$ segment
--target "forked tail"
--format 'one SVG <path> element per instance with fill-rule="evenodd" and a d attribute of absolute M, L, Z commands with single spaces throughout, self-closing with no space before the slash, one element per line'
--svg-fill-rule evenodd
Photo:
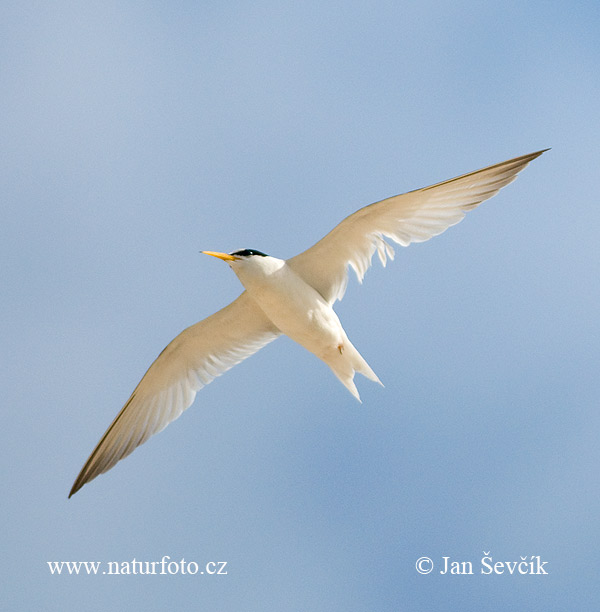
<path fill-rule="evenodd" d="M 346 340 L 328 359 L 323 359 L 342 383 L 353 395 L 358 401 L 362 403 L 357 389 L 353 379 L 356 372 L 377 383 L 383 385 L 377 376 L 371 368 L 350 341 Z"/>

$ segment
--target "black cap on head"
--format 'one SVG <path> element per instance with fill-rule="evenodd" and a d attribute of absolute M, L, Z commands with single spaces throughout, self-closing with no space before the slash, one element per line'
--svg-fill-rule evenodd
<path fill-rule="evenodd" d="M 251 249 L 244 249 L 234 252 L 232 252 L 231 255 L 241 257 L 257 256 L 266 257 L 267 255 L 257 250 Z"/>

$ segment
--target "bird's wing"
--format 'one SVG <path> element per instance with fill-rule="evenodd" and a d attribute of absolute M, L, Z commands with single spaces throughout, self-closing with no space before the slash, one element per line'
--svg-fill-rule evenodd
<path fill-rule="evenodd" d="M 280 333 L 248 295 L 245 291 L 234 302 L 200 322 L 186 329 L 167 346 L 150 367 L 122 409 L 109 427 L 81 470 L 71 490 L 69 497 L 98 475 L 107 471 L 150 437 L 159 432 L 191 405 L 199 389 L 276 338 Z"/>
<path fill-rule="evenodd" d="M 531 161 L 541 155 L 545 151 L 540 151 L 516 158 L 434 185 L 383 200 L 365 207 L 347 217 L 322 239 L 307 250 L 287 261 L 289 265 L 330 303 L 344 296 L 348 279 L 348 267 L 353 268 L 360 283 L 371 264 L 373 254 L 376 250 L 384 267 L 388 258 L 393 259 L 394 251 L 385 238 L 407 247 L 411 242 L 421 242 L 441 233 L 451 226 L 461 221 L 465 213 L 496 194 L 501 188 L 513 181 L 518 173 Z"/>

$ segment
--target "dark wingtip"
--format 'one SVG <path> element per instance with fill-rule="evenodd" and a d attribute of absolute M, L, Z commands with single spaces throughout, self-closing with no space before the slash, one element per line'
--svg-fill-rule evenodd
<path fill-rule="evenodd" d="M 69 493 L 68 498 L 69 499 L 84 485 L 78 485 L 78 484 L 77 480 L 73 485 Z"/>

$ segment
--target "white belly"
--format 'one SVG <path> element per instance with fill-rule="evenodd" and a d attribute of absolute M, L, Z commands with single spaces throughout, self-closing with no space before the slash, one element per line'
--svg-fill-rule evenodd
<path fill-rule="evenodd" d="M 314 354 L 322 358 L 344 344 L 346 336 L 338 317 L 331 307 L 320 294 L 306 283 L 294 272 L 285 266 L 277 273 L 270 276 L 266 282 L 245 284 L 248 292 L 268 317 L 282 332 Z"/>
<path fill-rule="evenodd" d="M 374 381 L 379 382 L 378 378 L 349 340 L 335 312 L 325 299 L 282 260 L 266 256 L 255 261 L 243 262 L 232 266 L 248 293 L 265 314 L 280 331 L 324 361 L 356 398 L 360 399 L 353 378 L 357 371 Z"/>

